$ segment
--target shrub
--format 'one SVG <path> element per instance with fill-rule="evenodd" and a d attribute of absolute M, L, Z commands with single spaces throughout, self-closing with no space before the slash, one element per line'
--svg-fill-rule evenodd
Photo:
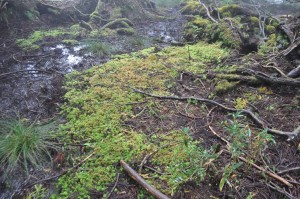
<path fill-rule="evenodd" d="M 51 136 L 47 128 L 39 127 L 31 125 L 28 125 L 21 121 L 0 121 L 0 164 L 3 169 L 5 174 L 9 174 L 17 169 L 24 168 L 27 174 L 30 167 L 34 167 L 36 168 L 43 165 L 47 159 L 51 161 L 50 149 L 56 149 L 55 143 L 51 141 Z"/>
<path fill-rule="evenodd" d="M 88 51 L 100 57 L 100 58 L 104 58 L 103 57 L 110 54 L 110 50 L 109 46 L 101 42 L 93 40 L 90 40 L 86 42 L 86 47 L 87 51 Z"/>
<path fill-rule="evenodd" d="M 173 7 L 178 5 L 184 1 L 182 0 L 157 0 L 156 3 L 158 6 L 165 7 Z"/>

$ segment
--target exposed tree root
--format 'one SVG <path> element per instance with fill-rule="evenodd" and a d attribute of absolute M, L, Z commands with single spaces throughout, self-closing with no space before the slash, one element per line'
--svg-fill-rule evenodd
<path fill-rule="evenodd" d="M 300 87 L 300 80 L 290 78 L 272 77 L 266 74 L 259 71 L 255 71 L 250 69 L 244 69 L 243 72 L 246 73 L 247 73 L 264 82 L 277 85 L 284 85 L 289 86 Z"/>
<path fill-rule="evenodd" d="M 217 106 L 227 111 L 232 112 L 239 112 L 253 120 L 254 122 L 262 128 L 266 130 L 267 130 L 268 133 L 275 134 L 288 137 L 288 141 L 292 140 L 296 137 L 297 137 L 300 132 L 300 126 L 295 129 L 294 131 L 290 132 L 286 132 L 278 130 L 268 127 L 268 126 L 265 122 L 255 115 L 252 111 L 244 109 L 237 109 L 228 107 L 224 105 L 213 100 L 212 100 L 190 96 L 186 97 L 170 96 L 163 96 L 151 94 L 138 89 L 132 88 L 134 91 L 145 95 L 148 96 L 160 99 L 164 99 L 175 100 L 183 101 L 196 100 L 196 101 L 205 103 Z"/>

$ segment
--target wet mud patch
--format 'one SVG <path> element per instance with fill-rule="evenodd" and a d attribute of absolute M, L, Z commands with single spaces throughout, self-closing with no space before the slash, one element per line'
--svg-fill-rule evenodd
<path fill-rule="evenodd" d="M 97 38 L 85 39 L 83 38 L 79 45 L 72 46 L 60 43 L 53 44 L 52 38 L 49 44 L 43 44 L 40 50 L 29 53 L 20 52 L 11 42 L 12 48 L 8 48 L 9 42 L 2 38 L 3 44 L 6 50 L 0 52 L 0 56 L 2 60 L 0 66 L 0 98 L 2 102 L 0 106 L 1 115 L 7 117 L 24 117 L 32 120 L 36 120 L 50 118 L 56 115 L 59 111 L 59 106 L 63 101 L 62 97 L 64 93 L 62 87 L 65 75 L 75 70 L 81 71 L 96 65 L 99 65 L 108 61 L 111 55 L 128 53 L 154 46 L 164 47 L 169 45 L 173 42 L 178 42 L 182 40 L 181 34 L 185 20 L 178 15 L 178 10 L 172 9 L 169 14 L 177 14 L 177 18 L 173 15 L 173 19 L 166 19 L 150 21 L 146 21 L 135 25 L 136 32 L 133 36 L 119 35 Z M 107 53 L 103 55 L 91 52 L 93 47 L 89 47 L 89 43 L 103 43 L 107 49 Z"/>

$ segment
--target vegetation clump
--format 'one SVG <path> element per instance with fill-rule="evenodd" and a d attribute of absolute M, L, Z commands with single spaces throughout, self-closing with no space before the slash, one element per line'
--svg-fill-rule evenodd
<path fill-rule="evenodd" d="M 58 148 L 54 141 L 50 131 L 49 126 L 39 126 L 29 125 L 22 121 L 18 120 L 14 121 L 0 121 L 0 163 L 3 170 L 6 175 L 10 174 L 20 169 L 24 169 L 28 173 L 30 168 L 34 167 L 35 168 L 43 166 L 44 163 L 51 160 L 51 156 L 50 152 Z"/>
<path fill-rule="evenodd" d="M 42 41 L 48 38 L 53 39 L 58 39 L 63 37 L 61 36 L 66 36 L 73 40 L 78 36 L 80 35 L 80 32 L 77 32 L 77 30 L 75 26 L 70 29 L 72 30 L 66 30 L 62 28 L 52 29 L 44 31 L 45 30 L 39 30 L 34 32 L 25 39 L 18 39 L 17 38 L 16 43 L 22 50 L 27 51 L 31 51 L 39 49 Z"/>
<path fill-rule="evenodd" d="M 172 80 L 183 70 L 196 72 L 202 71 L 206 63 L 220 63 L 228 54 L 227 50 L 220 49 L 220 44 L 211 44 L 199 43 L 188 47 L 169 47 L 155 53 L 155 48 L 146 49 L 136 53 L 115 56 L 112 60 L 100 67 L 94 67 L 81 73 L 75 72 L 67 76 L 66 86 L 67 92 L 65 96 L 66 102 L 62 108 L 68 122 L 61 127 L 61 131 L 66 143 L 83 143 L 89 147 L 88 152 L 92 150 L 96 154 L 86 162 L 84 167 L 75 173 L 71 173 L 60 178 L 58 183 L 61 190 L 59 197 L 64 198 L 70 197 L 81 198 L 87 196 L 91 190 L 103 191 L 107 189 L 108 185 L 114 181 L 117 169 L 116 163 L 122 159 L 126 161 L 140 162 L 146 154 L 153 152 L 161 147 L 155 140 L 159 138 L 152 137 L 150 142 L 144 133 L 124 125 L 125 120 L 136 117 L 131 103 L 144 101 L 143 97 L 129 88 L 133 86 L 141 89 L 148 89 L 154 93 L 161 94 L 169 93 L 168 88 L 173 86 Z M 167 165 L 166 174 L 149 182 L 155 186 L 162 186 L 161 182 L 166 182 L 170 187 L 164 186 L 165 193 L 173 193 L 181 184 L 190 180 L 203 179 L 205 175 L 206 167 L 205 163 L 211 156 L 209 151 L 202 149 L 199 143 L 191 142 L 189 136 L 185 133 L 179 131 L 164 136 L 165 139 L 175 141 L 155 155 L 151 161 L 160 166 Z M 155 114 L 154 101 L 150 99 L 148 103 L 149 114 Z M 189 164 L 192 158 L 194 162 L 186 173 L 181 172 L 185 164 Z M 178 153 L 182 154 L 182 158 L 178 159 Z M 170 161 L 174 162 L 174 166 L 169 165 Z"/>

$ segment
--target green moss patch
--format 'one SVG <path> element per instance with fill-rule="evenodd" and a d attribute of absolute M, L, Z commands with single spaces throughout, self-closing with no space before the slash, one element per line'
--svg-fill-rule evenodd
<path fill-rule="evenodd" d="M 145 155 L 158 150 L 151 160 L 157 166 L 165 170 L 165 175 L 148 179 L 149 183 L 157 187 L 163 187 L 163 192 L 170 194 L 177 190 L 181 184 L 190 180 L 201 179 L 205 176 L 205 157 L 210 157 L 209 152 L 201 148 L 200 144 L 192 141 L 185 130 L 175 130 L 158 139 L 173 140 L 169 142 L 162 142 L 148 140 L 144 133 L 128 126 L 124 125 L 125 121 L 135 116 L 133 101 L 138 104 L 145 100 L 143 96 L 133 91 L 130 87 L 140 88 L 158 94 L 169 94 L 168 88 L 172 87 L 174 80 L 182 70 L 196 72 L 201 72 L 210 63 L 219 63 L 224 57 L 228 56 L 228 51 L 220 49 L 220 44 L 199 43 L 192 46 L 166 48 L 156 54 L 154 48 L 146 49 L 136 53 L 115 56 L 112 60 L 100 67 L 94 67 L 82 73 L 75 72 L 67 76 L 66 85 L 67 92 L 65 96 L 67 102 L 61 107 L 67 119 L 67 123 L 61 127 L 61 133 L 67 143 L 83 144 L 87 146 L 87 152 L 94 151 L 95 155 L 75 172 L 61 177 L 58 184 L 61 190 L 59 198 L 86 198 L 91 190 L 103 191 L 107 189 L 109 185 L 115 181 L 116 174 L 119 169 L 118 163 L 121 159 L 133 163 L 140 163 Z M 189 163 L 192 158 L 194 162 L 186 174 L 181 172 L 182 166 Z M 80 161 L 83 157 L 78 157 L 73 161 Z M 174 162 L 174 166 L 170 166 L 168 162 Z M 152 99 L 148 103 L 151 107 Z M 195 154 L 201 154 L 194 158 Z"/>
<path fill-rule="evenodd" d="M 59 29 L 43 30 L 39 30 L 34 32 L 25 39 L 20 39 L 16 40 L 16 44 L 23 50 L 26 51 L 30 51 L 39 49 L 40 45 L 41 42 L 47 38 L 55 39 L 60 38 L 62 38 L 62 36 L 66 36 L 70 38 L 71 39 L 76 37 L 79 36 L 80 32 L 70 30 L 66 30 L 62 28 L 57 28 Z"/>

